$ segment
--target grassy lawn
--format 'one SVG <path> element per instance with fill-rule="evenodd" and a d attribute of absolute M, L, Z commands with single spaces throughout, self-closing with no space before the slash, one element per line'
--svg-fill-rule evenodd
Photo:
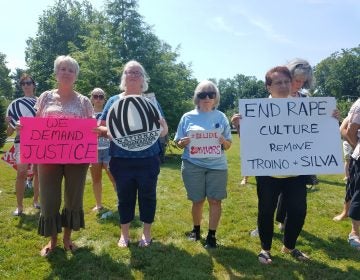
<path fill-rule="evenodd" d="M 2 279 L 343 279 L 360 279 L 360 252 L 350 248 L 347 242 L 347 236 L 350 229 L 350 221 L 336 222 L 332 221 L 333 216 L 341 210 L 344 196 L 344 184 L 342 175 L 330 176 L 320 176 L 320 183 L 314 191 L 308 193 L 308 212 L 305 225 L 298 242 L 298 248 L 312 257 L 309 263 L 299 263 L 290 257 L 280 253 L 282 236 L 276 226 L 272 252 L 273 256 L 273 265 L 265 266 L 258 263 L 257 257 L 260 247 L 258 238 L 250 237 L 249 232 L 256 227 L 257 203 L 255 180 L 251 177 L 247 186 L 240 186 L 239 140 L 235 135 L 233 147 L 227 152 L 229 164 L 228 198 L 223 202 L 223 213 L 217 233 L 220 248 L 213 250 L 205 250 L 200 243 L 193 243 L 185 239 L 184 232 L 192 229 L 190 210 L 192 204 L 187 200 L 180 174 L 180 152 L 173 148 L 161 170 L 158 183 L 158 202 L 156 218 L 153 228 L 154 244 L 148 248 L 137 248 L 137 241 L 141 233 L 141 224 L 137 218 L 131 225 L 131 243 L 129 248 L 121 249 L 116 246 L 119 236 L 118 215 L 116 207 L 116 196 L 106 176 L 103 194 L 105 207 L 114 213 L 110 218 L 101 219 L 101 214 L 94 213 L 91 209 L 95 205 L 89 173 L 85 191 L 84 205 L 86 229 L 73 233 L 74 241 L 82 247 L 73 254 L 64 251 L 60 245 L 48 259 L 40 257 L 39 251 L 48 240 L 37 235 L 38 211 L 32 208 L 32 192 L 27 190 L 25 201 L 25 215 L 16 218 L 11 215 L 16 206 L 14 190 L 15 171 L 2 161 L 0 163 L 0 235 L 0 274 Z M 202 237 L 206 238 L 208 214 L 205 207 L 202 228 Z M 4 150 L 10 147 L 6 145 Z"/>

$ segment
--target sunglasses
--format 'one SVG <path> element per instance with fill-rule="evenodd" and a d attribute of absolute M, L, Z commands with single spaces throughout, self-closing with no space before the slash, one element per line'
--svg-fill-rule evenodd
<path fill-rule="evenodd" d="M 95 99 L 104 100 L 104 95 L 99 95 L 95 94 L 91 96 Z"/>
<path fill-rule="evenodd" d="M 27 85 L 29 86 L 34 84 L 33 83 L 32 81 L 26 81 L 24 82 L 20 82 L 21 87 L 22 86 Z"/>
<path fill-rule="evenodd" d="M 199 92 L 197 95 L 198 98 L 201 99 L 206 99 L 207 96 L 210 99 L 215 99 L 216 95 L 216 93 L 214 92 Z"/>

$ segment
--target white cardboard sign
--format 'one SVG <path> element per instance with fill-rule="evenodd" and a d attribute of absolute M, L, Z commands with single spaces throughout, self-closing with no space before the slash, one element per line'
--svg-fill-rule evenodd
<path fill-rule="evenodd" d="M 239 111 L 241 115 L 240 126 L 240 132 L 241 146 L 240 150 L 242 175 L 247 176 L 305 175 L 318 174 L 334 174 L 343 173 L 342 147 L 338 121 L 332 115 L 336 107 L 336 100 L 332 97 L 313 97 L 309 98 L 285 98 L 239 99 Z"/>
<path fill-rule="evenodd" d="M 219 131 L 215 130 L 208 131 L 202 130 L 197 130 L 195 131 L 190 131 L 188 134 L 189 138 L 190 136 L 189 153 L 191 158 L 214 158 L 221 157 L 222 152 L 221 145 L 219 142 L 219 138 L 221 135 Z"/>

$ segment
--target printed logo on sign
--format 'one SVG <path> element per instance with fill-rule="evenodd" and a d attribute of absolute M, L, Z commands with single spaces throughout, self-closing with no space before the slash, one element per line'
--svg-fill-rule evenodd
<path fill-rule="evenodd" d="M 134 151 L 141 151 L 151 146 L 158 140 L 161 131 L 161 127 L 159 123 L 160 115 L 157 109 L 151 101 L 144 97 L 131 95 L 123 98 L 113 104 L 109 111 L 106 122 L 108 130 L 114 143 L 125 150 Z"/>
<path fill-rule="evenodd" d="M 15 100 L 11 102 L 7 109 L 6 116 L 12 117 L 11 118 L 10 125 L 14 128 L 16 127 L 16 123 L 20 118 L 21 117 L 30 117 L 35 116 L 36 112 L 34 108 L 35 102 L 36 104 L 36 100 L 35 98 L 27 97 L 23 97 Z"/>

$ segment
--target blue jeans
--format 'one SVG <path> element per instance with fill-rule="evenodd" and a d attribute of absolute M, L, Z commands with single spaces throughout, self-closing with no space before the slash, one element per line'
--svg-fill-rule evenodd
<path fill-rule="evenodd" d="M 122 158 L 112 157 L 110 161 L 110 171 L 116 182 L 118 201 L 118 209 L 120 217 L 120 224 L 126 224 L 130 222 L 134 219 L 136 201 L 138 196 L 140 219 L 142 222 L 151 224 L 154 220 L 156 208 L 156 188 L 158 175 L 160 171 L 160 160 L 158 156 L 147 158 Z"/>

